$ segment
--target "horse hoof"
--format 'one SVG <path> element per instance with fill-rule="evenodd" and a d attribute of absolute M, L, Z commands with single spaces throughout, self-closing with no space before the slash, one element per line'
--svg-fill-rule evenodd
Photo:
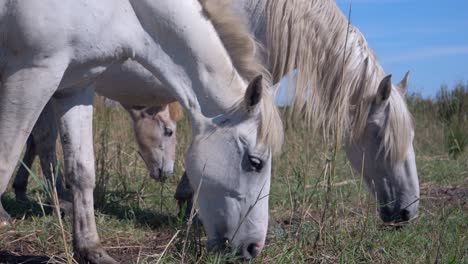
<path fill-rule="evenodd" d="M 12 222 L 12 219 L 7 212 L 2 209 L 4 208 L 0 209 L 0 228 L 3 228 L 11 226 Z"/>
<path fill-rule="evenodd" d="M 80 263 L 103 264 L 116 264 L 120 263 L 118 262 L 108 255 L 106 251 L 103 248 L 100 247 L 91 249 L 85 250 L 83 250 L 82 253 L 78 253 L 77 256 L 79 264 Z"/>
<path fill-rule="evenodd" d="M 31 203 L 27 195 L 25 194 L 27 193 L 16 193 L 16 202 L 20 204 L 29 204 Z"/>
<path fill-rule="evenodd" d="M 0 229 L 2 229 L 10 226 L 11 225 L 10 221 L 6 220 L 2 220 L 1 222 L 0 220 Z"/>

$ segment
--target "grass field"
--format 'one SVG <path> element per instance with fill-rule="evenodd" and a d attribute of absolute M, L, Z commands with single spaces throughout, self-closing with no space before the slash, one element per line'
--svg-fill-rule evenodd
<path fill-rule="evenodd" d="M 359 175 L 353 172 L 342 151 L 334 159 L 319 137 L 314 137 L 300 124 L 288 124 L 286 145 L 283 154 L 275 160 L 270 202 L 270 225 L 265 249 L 253 263 L 468 263 L 468 150 L 468 86 L 460 85 L 453 93 L 442 89 L 435 101 L 424 100 L 417 96 L 411 96 L 408 101 L 416 123 L 416 137 L 415 146 L 421 189 L 421 202 L 418 220 L 403 228 L 383 225 L 378 216 L 374 200 L 368 193 Z M 190 225 L 177 216 L 177 207 L 173 196 L 177 182 L 184 170 L 183 154 L 190 140 L 190 131 L 187 119 L 180 122 L 177 134 L 179 143 L 175 177 L 162 185 L 149 178 L 143 162 L 138 155 L 128 116 L 123 110 L 104 108 L 98 101 L 94 123 L 97 184 L 95 194 L 97 224 L 102 243 L 112 256 L 124 263 L 214 263 L 237 262 L 235 256 L 208 254 L 204 246 L 205 237 L 202 228 L 196 224 Z M 13 228 L 0 230 L 0 262 L 48 261 L 62 263 L 67 261 L 66 253 L 71 247 L 71 227 L 69 219 L 65 218 L 62 229 L 57 218 L 49 207 L 38 204 L 17 205 L 11 189 L 2 198 L 5 207 L 16 219 Z M 40 169 L 36 163 L 32 169 L 39 176 L 31 180 L 29 195 L 35 202 L 46 201 L 47 195 L 39 183 L 42 178 Z M 326 166 L 334 167 L 335 174 L 323 173 Z"/>

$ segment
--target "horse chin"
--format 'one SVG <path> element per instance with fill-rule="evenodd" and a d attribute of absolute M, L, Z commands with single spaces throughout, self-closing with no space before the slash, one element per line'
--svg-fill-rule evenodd
<path fill-rule="evenodd" d="M 231 245 L 227 239 L 214 239 L 207 242 L 207 248 L 209 252 L 214 253 L 223 253 L 230 252 L 236 255 L 245 259 L 245 260 L 249 260 L 254 258 L 258 256 L 261 252 L 263 248 L 263 244 L 253 243 L 249 243 L 245 245 L 237 246 Z"/>
<path fill-rule="evenodd" d="M 216 238 L 214 239 L 210 239 L 208 240 L 206 245 L 208 252 L 213 253 L 223 253 L 227 251 L 229 247 L 229 244 L 228 239 L 222 239 Z"/>

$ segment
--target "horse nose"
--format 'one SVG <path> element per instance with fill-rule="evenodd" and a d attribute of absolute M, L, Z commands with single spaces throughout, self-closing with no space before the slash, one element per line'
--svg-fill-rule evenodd
<path fill-rule="evenodd" d="M 248 254 L 244 254 L 244 257 L 248 259 L 254 258 L 259 255 L 263 247 L 263 244 L 259 242 L 255 243 L 250 243 L 246 248 L 246 253 Z"/>

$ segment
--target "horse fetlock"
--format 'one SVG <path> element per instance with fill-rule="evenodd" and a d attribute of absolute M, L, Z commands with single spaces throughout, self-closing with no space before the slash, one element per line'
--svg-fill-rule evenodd
<path fill-rule="evenodd" d="M 16 189 L 15 187 L 15 196 L 16 202 L 21 203 L 29 203 L 30 201 L 28 197 L 25 189 Z"/>
<path fill-rule="evenodd" d="M 72 217 L 73 215 L 73 206 L 72 202 L 68 201 L 69 200 L 64 200 L 60 198 L 59 197 L 59 202 L 60 208 L 64 215 L 65 216 Z"/>

